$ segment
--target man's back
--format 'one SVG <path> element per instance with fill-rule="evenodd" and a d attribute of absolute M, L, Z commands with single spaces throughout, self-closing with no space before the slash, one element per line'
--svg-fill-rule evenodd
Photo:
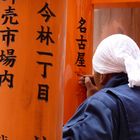
<path fill-rule="evenodd" d="M 79 108 L 76 113 L 70 121 L 64 126 L 63 133 L 63 140 L 117 140 L 140 140 L 140 116 L 139 118 L 140 110 L 140 87 L 129 88 L 127 84 L 127 79 L 125 78 L 121 78 L 119 82 L 116 77 L 111 80 L 111 84 L 114 82 L 116 85 L 116 78 L 119 85 L 124 79 L 125 84 L 123 84 L 113 87 L 108 86 L 102 90 L 101 90 L 91 97 L 84 102 Z M 118 76 L 121 77 L 122 75 Z"/>

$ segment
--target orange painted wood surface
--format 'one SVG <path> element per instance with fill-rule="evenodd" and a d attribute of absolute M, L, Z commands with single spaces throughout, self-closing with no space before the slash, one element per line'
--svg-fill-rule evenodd
<path fill-rule="evenodd" d="M 73 115 L 77 108 L 86 97 L 86 94 L 85 89 L 78 85 L 78 79 L 81 77 L 77 75 L 79 74 L 91 74 L 92 72 L 91 59 L 92 61 L 92 43 L 93 37 L 92 39 L 93 31 L 92 33 L 93 28 L 92 23 L 92 12 L 93 8 L 91 2 L 91 0 L 68 0 L 67 25 L 67 34 L 66 47 L 67 45 L 66 52 L 66 60 L 65 73 L 64 94 L 64 123 Z"/>
<path fill-rule="evenodd" d="M 113 8 L 118 7 L 126 8 L 131 7 L 129 8 L 136 7 L 140 7 L 140 0 L 92 0 L 92 4 L 93 4 L 95 8 L 109 8 L 107 7 L 111 8 L 115 7 Z"/>
<path fill-rule="evenodd" d="M 140 0 L 92 0 L 92 3 L 95 4 L 99 4 L 112 3 L 112 4 L 115 3 L 123 3 L 130 2 L 131 3 L 136 2 L 140 2 Z"/>
<path fill-rule="evenodd" d="M 31 0 L 18 1 L 7 0 L 3 1 L 0 1 L 0 19 L 0 67 L 0 108 L 1 112 L 0 119 L 0 139 L 7 140 L 61 140 L 62 135 L 63 101 L 63 86 L 62 82 L 63 80 L 65 48 L 65 43 L 66 29 L 65 31 L 66 23 L 66 5 L 65 0 L 41 0 L 37 1 Z"/>

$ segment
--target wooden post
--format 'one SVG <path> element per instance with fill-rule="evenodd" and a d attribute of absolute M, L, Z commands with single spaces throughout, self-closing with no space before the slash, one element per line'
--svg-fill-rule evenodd
<path fill-rule="evenodd" d="M 66 52 L 66 61 L 65 74 L 65 78 L 64 91 L 65 89 L 64 98 L 64 123 L 72 116 L 76 109 L 83 100 L 85 100 L 86 96 L 85 90 L 80 86 L 78 84 L 78 79 L 80 78 L 79 74 L 91 74 L 92 72 L 91 59 L 92 61 L 92 40 L 93 42 L 92 36 L 93 32 L 92 30 L 93 24 L 92 26 L 93 17 L 92 13 L 93 8 L 91 2 L 91 0 L 68 0 L 67 19 L 67 40 L 66 47 L 67 45 Z"/>
<path fill-rule="evenodd" d="M 41 0 L 37 1 L 31 0 L 18 1 L 14 0 L 4 0 L 0 2 L 0 19 L 1 17 L 0 24 L 0 71 L 0 108 L 1 112 L 0 119 L 0 139 L 7 140 L 61 140 L 62 136 L 61 131 L 62 131 L 63 99 L 63 80 L 64 66 L 65 46 L 65 40 L 66 11 L 66 4 L 65 0 Z"/>

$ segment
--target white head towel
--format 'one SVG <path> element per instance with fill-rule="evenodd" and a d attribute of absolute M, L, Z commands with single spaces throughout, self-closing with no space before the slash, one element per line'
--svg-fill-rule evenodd
<path fill-rule="evenodd" d="M 136 43 L 129 37 L 125 35 L 119 34 L 114 34 L 104 39 L 98 46 L 93 57 L 92 63 L 93 61 L 93 67 L 95 71 L 102 74 L 113 73 L 117 73 L 122 72 L 127 73 L 128 77 L 129 87 L 140 86 L 140 50 Z"/>

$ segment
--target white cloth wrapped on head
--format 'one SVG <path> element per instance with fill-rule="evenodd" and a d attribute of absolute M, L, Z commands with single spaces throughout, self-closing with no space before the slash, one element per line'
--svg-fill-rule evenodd
<path fill-rule="evenodd" d="M 93 67 L 95 71 L 101 74 L 116 73 L 122 72 L 127 73 L 128 77 L 129 87 L 140 86 L 140 50 L 134 40 L 127 36 L 122 34 L 114 34 L 104 39 L 98 46 L 96 50 L 92 60 L 93 64 Z"/>

